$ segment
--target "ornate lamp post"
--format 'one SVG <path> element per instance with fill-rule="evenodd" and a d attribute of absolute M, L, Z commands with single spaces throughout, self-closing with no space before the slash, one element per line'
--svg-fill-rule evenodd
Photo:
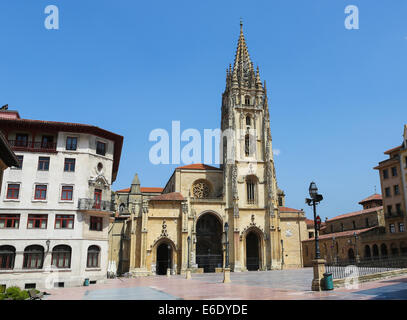
<path fill-rule="evenodd" d="M 357 241 L 358 237 L 356 232 L 354 232 L 353 235 L 355 239 L 355 243 L 354 243 L 356 255 L 356 263 L 360 262 L 360 259 L 358 251 Z"/>
<path fill-rule="evenodd" d="M 230 281 L 230 275 L 229 256 L 229 241 L 228 236 L 229 226 L 227 222 L 225 222 L 224 229 L 224 236 L 225 252 L 225 256 L 226 262 L 225 260 L 224 276 L 223 283 L 229 283 Z"/>
<path fill-rule="evenodd" d="M 325 260 L 321 259 L 320 255 L 319 238 L 318 232 L 320 228 L 321 219 L 317 216 L 316 211 L 316 206 L 319 202 L 323 200 L 323 196 L 320 194 L 318 194 L 318 189 L 315 182 L 311 182 L 309 188 L 309 192 L 310 198 L 306 198 L 305 200 L 308 205 L 313 207 L 314 221 L 315 243 L 315 260 L 313 261 L 314 271 L 314 278 L 312 282 L 312 291 L 321 291 L 321 281 L 323 277 L 325 270 Z"/>
<path fill-rule="evenodd" d="M 190 252 L 191 242 L 191 238 L 189 235 L 187 239 L 188 248 L 187 265 L 186 275 L 186 279 L 191 279 L 190 261 Z"/>
<path fill-rule="evenodd" d="M 171 270 L 170 265 L 171 261 L 170 260 L 171 247 L 168 243 L 167 247 L 168 251 L 168 259 L 167 272 L 167 276 L 168 278 L 171 274 Z"/>

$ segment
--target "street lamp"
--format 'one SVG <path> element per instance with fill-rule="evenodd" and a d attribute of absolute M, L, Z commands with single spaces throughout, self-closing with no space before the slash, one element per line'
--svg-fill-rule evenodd
<path fill-rule="evenodd" d="M 225 267 L 228 268 L 229 268 L 229 245 L 228 234 L 229 226 L 227 222 L 225 222 L 224 228 L 225 242 L 226 256 Z"/>
<path fill-rule="evenodd" d="M 189 235 L 187 239 L 188 247 L 188 255 L 187 268 L 190 269 L 190 250 L 191 242 L 191 238 Z"/>
<path fill-rule="evenodd" d="M 231 282 L 230 277 L 229 257 L 229 243 L 228 236 L 229 226 L 227 222 L 225 222 L 224 229 L 224 233 L 223 235 L 225 247 L 225 259 L 226 259 L 225 263 L 224 272 L 224 276 L 223 283 L 229 283 Z"/>
<path fill-rule="evenodd" d="M 333 252 L 332 256 L 332 260 L 334 260 L 331 262 L 336 262 L 336 254 L 335 241 L 336 239 L 334 235 L 332 238 L 332 252 Z"/>
<path fill-rule="evenodd" d="M 171 264 L 170 259 L 170 255 L 171 247 L 168 243 L 167 247 L 168 251 L 168 265 L 167 270 L 167 275 L 169 275 L 169 272 L 168 271 L 170 271 L 170 262 Z"/>
<path fill-rule="evenodd" d="M 354 243 L 356 255 L 356 262 L 358 262 L 359 258 L 358 250 L 357 241 L 358 237 L 356 232 L 354 232 L 353 235 L 355 239 L 355 245 Z"/>
<path fill-rule="evenodd" d="M 320 259 L 319 239 L 318 234 L 319 227 L 320 223 L 320 219 L 319 218 L 317 222 L 316 207 L 316 206 L 321 200 L 322 202 L 323 196 L 320 194 L 318 194 L 318 189 L 315 182 L 311 182 L 310 186 L 309 187 L 309 193 L 311 198 L 306 198 L 306 202 L 309 206 L 313 206 L 314 220 L 315 242 L 315 247 L 316 255 L 315 259 Z"/>

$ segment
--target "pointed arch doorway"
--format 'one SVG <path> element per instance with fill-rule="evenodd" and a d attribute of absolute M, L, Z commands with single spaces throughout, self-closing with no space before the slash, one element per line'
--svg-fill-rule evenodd
<path fill-rule="evenodd" d="M 256 232 L 252 231 L 251 231 L 247 234 L 246 239 L 246 267 L 248 271 L 255 271 L 259 270 L 261 265 L 260 258 L 261 258 L 260 251 L 260 241 L 259 237 Z"/>
<path fill-rule="evenodd" d="M 222 230 L 223 230 L 222 224 L 215 214 L 209 213 L 205 213 L 197 219 L 196 230 L 197 241 L 196 246 L 196 263 L 198 264 L 198 268 L 203 268 L 205 272 L 215 272 L 215 268 L 221 268 L 223 264 Z"/>
<path fill-rule="evenodd" d="M 164 275 L 167 273 L 167 269 L 170 268 L 171 270 L 172 266 L 172 251 L 171 246 L 169 243 L 163 242 L 157 248 L 157 260 L 156 273 L 159 275 Z"/>

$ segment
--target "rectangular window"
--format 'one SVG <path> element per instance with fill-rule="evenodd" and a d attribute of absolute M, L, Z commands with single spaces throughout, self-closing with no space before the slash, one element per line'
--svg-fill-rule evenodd
<path fill-rule="evenodd" d="M 94 201 L 93 208 L 95 209 L 99 209 L 101 208 L 102 196 L 102 190 L 98 189 L 95 189 L 94 192 Z"/>
<path fill-rule="evenodd" d="M 394 193 L 395 195 L 399 195 L 400 194 L 399 185 L 395 185 L 394 188 Z"/>
<path fill-rule="evenodd" d="M 16 155 L 17 159 L 18 159 L 19 165 L 15 167 L 12 167 L 12 169 L 19 170 L 21 170 L 23 166 L 23 158 L 25 158 L 21 155 Z"/>
<path fill-rule="evenodd" d="M 74 216 L 72 215 L 56 215 L 55 224 L 55 229 L 73 229 L 74 223 Z"/>
<path fill-rule="evenodd" d="M 102 231 L 103 229 L 103 218 L 101 217 L 97 217 L 91 216 L 90 219 L 90 230 L 97 231 Z"/>
<path fill-rule="evenodd" d="M 391 196 L 391 192 L 389 187 L 385 188 L 385 195 L 386 197 L 390 197 Z"/>
<path fill-rule="evenodd" d="M 42 138 L 41 147 L 45 149 L 52 149 L 53 147 L 53 136 L 42 136 Z"/>
<path fill-rule="evenodd" d="M 103 155 L 104 156 L 106 152 L 106 144 L 102 142 L 98 141 L 97 142 L 96 153 L 100 155 Z"/>
<path fill-rule="evenodd" d="M 73 199 L 73 187 L 71 186 L 62 186 L 61 199 L 62 200 L 67 200 L 69 201 Z"/>
<path fill-rule="evenodd" d="M 27 147 L 28 145 L 28 134 L 16 134 L 16 139 L 15 146 L 18 147 Z"/>
<path fill-rule="evenodd" d="M 383 178 L 386 179 L 388 178 L 388 169 L 385 169 L 381 172 L 383 172 Z"/>
<path fill-rule="evenodd" d="M 19 194 L 20 186 L 19 184 L 8 184 L 7 195 L 7 199 L 17 199 L 19 198 Z"/>
<path fill-rule="evenodd" d="M 38 166 L 38 170 L 41 171 L 49 171 L 49 167 L 50 159 L 49 157 L 39 157 Z"/>
<path fill-rule="evenodd" d="M 390 233 L 395 233 L 395 225 L 394 224 L 391 224 L 389 225 Z"/>
<path fill-rule="evenodd" d="M 28 217 L 27 229 L 46 229 L 47 227 L 47 220 L 48 216 L 46 215 L 37 215 L 30 214 Z"/>
<path fill-rule="evenodd" d="M 8 228 L 13 229 L 17 229 L 19 228 L 20 216 L 19 214 L 1 214 L 0 217 L 0 229 Z"/>
<path fill-rule="evenodd" d="M 399 223 L 399 232 L 405 232 L 405 230 L 404 223 Z"/>
<path fill-rule="evenodd" d="M 397 204 L 396 205 L 396 211 L 397 213 L 401 213 L 401 204 L 399 203 Z"/>
<path fill-rule="evenodd" d="M 393 177 L 397 176 L 397 167 L 393 167 L 391 168 L 392 174 Z"/>
<path fill-rule="evenodd" d="M 46 200 L 47 189 L 47 185 L 36 185 L 35 188 L 35 192 L 34 199 L 37 200 Z"/>
<path fill-rule="evenodd" d="M 67 137 L 66 142 L 66 150 L 77 150 L 77 138 L 75 137 Z"/>
<path fill-rule="evenodd" d="M 75 159 L 73 158 L 65 158 L 64 171 L 67 172 L 74 172 L 75 170 Z"/>

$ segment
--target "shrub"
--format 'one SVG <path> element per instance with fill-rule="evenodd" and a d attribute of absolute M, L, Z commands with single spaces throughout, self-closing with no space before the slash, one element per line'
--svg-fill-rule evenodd
<path fill-rule="evenodd" d="M 14 300 L 24 300 L 29 298 L 29 296 L 28 291 L 24 290 L 22 290 L 18 287 L 17 286 L 13 286 L 6 289 L 5 296 L 4 298 L 10 298 Z"/>

